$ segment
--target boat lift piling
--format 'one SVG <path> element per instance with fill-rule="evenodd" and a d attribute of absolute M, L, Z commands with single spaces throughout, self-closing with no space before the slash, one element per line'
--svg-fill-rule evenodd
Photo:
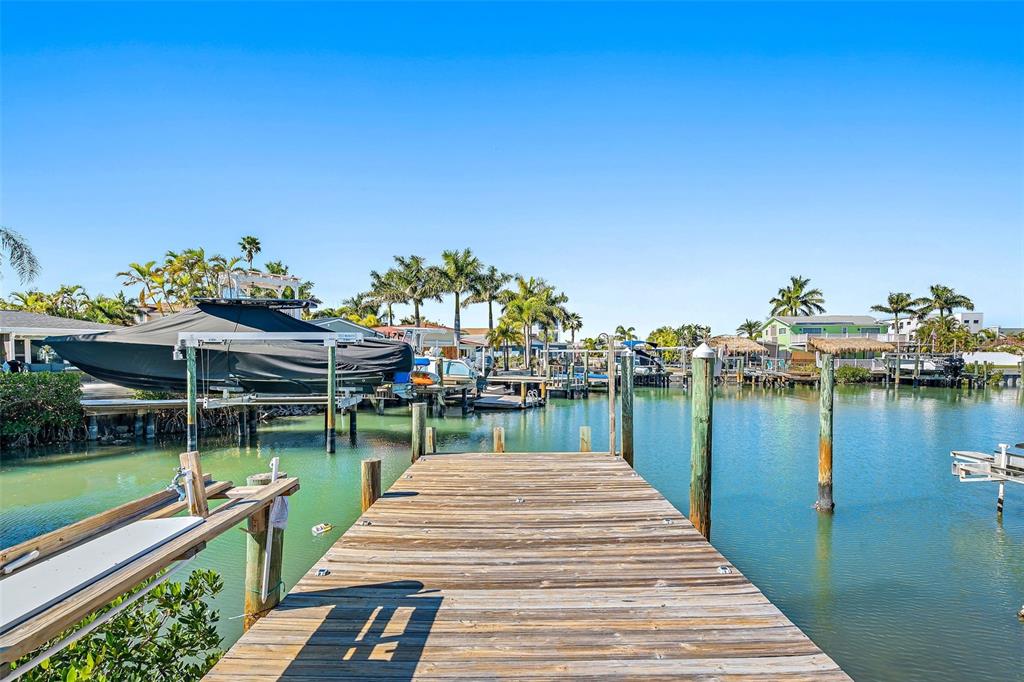
<path fill-rule="evenodd" d="M 1005 482 L 1024 484 L 1024 443 L 1019 443 L 1014 447 L 1015 451 L 1011 453 L 1009 444 L 1001 443 L 992 454 L 970 451 L 952 451 L 950 455 L 953 459 L 952 474 L 958 477 L 961 482 L 998 482 L 996 505 L 997 517 L 1002 518 L 1005 499 Z"/>
<path fill-rule="evenodd" d="M 691 471 L 689 517 L 692 524 L 703 537 L 710 541 L 711 533 L 711 494 L 713 422 L 714 374 L 716 352 L 703 342 L 692 354 L 691 415 Z"/>

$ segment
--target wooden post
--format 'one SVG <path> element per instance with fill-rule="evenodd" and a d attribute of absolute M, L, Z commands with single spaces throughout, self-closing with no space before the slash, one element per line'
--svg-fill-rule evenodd
<path fill-rule="evenodd" d="M 197 400 L 196 349 L 193 345 L 186 348 L 187 423 L 187 440 L 186 449 L 191 452 L 198 449 Z"/>
<path fill-rule="evenodd" d="M 141 438 L 144 436 L 144 432 L 143 411 L 137 410 L 135 414 L 134 422 L 133 435 L 137 438 Z"/>
<path fill-rule="evenodd" d="M 713 403 L 715 351 L 703 343 L 692 353 L 691 402 L 691 473 L 689 517 L 694 526 L 706 539 L 710 540 L 711 534 L 712 449 L 713 423 Z"/>
<path fill-rule="evenodd" d="M 425 452 L 425 446 L 426 436 L 425 432 L 426 426 L 426 404 L 422 402 L 417 402 L 412 404 L 412 444 L 411 461 L 416 462 Z"/>
<path fill-rule="evenodd" d="M 632 350 L 623 354 L 622 359 L 622 395 L 621 399 L 622 405 L 622 455 L 627 464 L 632 467 L 634 463 L 633 417 L 634 395 L 634 354 Z"/>
<path fill-rule="evenodd" d="M 250 408 L 247 408 L 249 437 L 251 441 L 258 434 L 259 416 L 259 406 L 254 406 Z"/>
<path fill-rule="evenodd" d="M 505 445 L 504 428 L 500 426 L 495 426 L 493 429 L 493 452 L 498 453 L 505 453 Z"/>
<path fill-rule="evenodd" d="M 898 351 L 895 355 L 896 361 L 894 377 L 895 381 L 895 386 L 898 390 L 901 380 L 901 357 Z M 914 383 L 916 386 L 916 362 L 915 365 L 915 372 Z"/>
<path fill-rule="evenodd" d="M 580 452 L 591 452 L 591 430 L 590 426 L 581 426 L 579 430 L 579 448 Z"/>
<path fill-rule="evenodd" d="M 616 372 L 614 342 L 610 336 L 608 342 L 607 363 L 608 367 L 607 371 L 608 381 L 608 410 L 609 454 L 617 454 L 616 440 L 617 440 L 616 416 Z"/>
<path fill-rule="evenodd" d="M 353 405 L 347 409 L 348 415 L 348 430 L 351 438 L 355 438 L 357 434 L 357 419 L 358 405 Z"/>
<path fill-rule="evenodd" d="M 87 441 L 96 441 L 98 438 L 98 420 L 96 415 L 91 415 L 88 417 L 87 434 Z"/>
<path fill-rule="evenodd" d="M 469 406 L 468 393 L 467 389 L 462 389 L 461 394 L 461 413 L 464 417 L 469 413 Z"/>
<path fill-rule="evenodd" d="M 180 454 L 179 458 L 180 466 L 190 472 L 190 478 L 188 483 L 190 491 L 187 495 L 190 516 L 209 517 L 209 510 L 199 453 L 195 451 L 189 451 Z"/>
<path fill-rule="evenodd" d="M 365 459 L 361 461 L 361 504 L 362 512 L 366 512 L 374 502 L 380 498 L 381 494 L 381 459 Z"/>
<path fill-rule="evenodd" d="M 328 371 L 327 402 L 325 416 L 325 440 L 327 453 L 334 453 L 336 449 L 336 352 L 337 346 L 333 343 L 327 347 L 328 357 Z"/>
<path fill-rule="evenodd" d="M 270 527 L 270 505 L 248 518 L 246 533 L 245 600 L 243 622 L 243 629 L 247 630 L 269 611 L 279 603 L 281 590 L 284 529 Z M 269 485 L 272 475 L 268 472 L 247 477 L 246 485 L 253 486 Z M 267 595 L 265 600 L 262 595 L 264 575 L 268 540 L 270 544 L 270 559 Z M 287 475 L 279 472 L 279 476 L 283 477 Z"/>
<path fill-rule="evenodd" d="M 247 414 L 247 408 L 241 407 L 234 410 L 236 422 L 236 441 L 239 446 L 244 445 L 248 435 Z"/>
<path fill-rule="evenodd" d="M 815 508 L 822 512 L 830 512 L 834 509 L 833 490 L 833 414 L 834 392 L 834 356 L 830 353 L 821 353 L 821 365 L 820 379 L 818 484 L 818 497 Z"/>
<path fill-rule="evenodd" d="M 520 383 L 520 402 L 521 406 L 526 407 L 527 385 L 525 380 Z"/>
<path fill-rule="evenodd" d="M 437 453 L 436 444 L 436 433 L 434 427 L 426 427 L 425 432 L 425 444 L 424 448 L 426 453 Z"/>
<path fill-rule="evenodd" d="M 589 397 L 589 351 L 585 349 L 584 354 L 583 383 L 583 389 L 585 397 Z"/>
<path fill-rule="evenodd" d="M 146 416 L 145 434 L 147 442 L 148 441 L 154 440 L 156 435 L 155 414 L 151 411 L 147 411 Z"/>

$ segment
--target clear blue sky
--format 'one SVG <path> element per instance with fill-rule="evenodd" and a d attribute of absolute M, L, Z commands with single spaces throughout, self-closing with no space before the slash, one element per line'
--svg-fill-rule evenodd
<path fill-rule="evenodd" d="M 565 290 L 592 335 L 624 322 L 643 333 L 663 323 L 709 322 L 717 334 L 768 313 L 767 299 L 793 274 L 803 274 L 824 291 L 829 312 L 864 314 L 892 289 L 922 294 L 929 283 L 944 282 L 972 297 L 989 322 L 1024 327 L 1024 7 L 1020 4 L 486 4 L 4 3 L 2 9 L 2 222 L 28 236 L 45 266 L 38 287 L 81 282 L 93 293 L 115 291 L 118 269 L 193 245 L 231 255 L 241 234 L 259 235 L 267 259 L 282 259 L 330 305 L 367 286 L 368 270 L 386 268 L 395 253 L 436 257 L 443 248 L 471 246 L 483 260 L 510 271 L 543 276 Z M 448 302 L 427 307 L 428 316 L 451 320 Z M 463 324 L 484 324 L 484 307 L 474 307 Z M 20 288 L 8 271 L 0 290 Z"/>

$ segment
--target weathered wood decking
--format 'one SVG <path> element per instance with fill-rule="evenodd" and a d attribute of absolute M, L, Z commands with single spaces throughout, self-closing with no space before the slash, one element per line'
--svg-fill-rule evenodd
<path fill-rule="evenodd" d="M 278 606 L 243 636 L 205 678 L 214 682 L 282 679 L 296 681 L 366 679 L 628 677 L 715 680 L 845 680 L 850 679 L 721 555 L 662 496 L 619 459 L 603 453 L 429 455 L 415 464 L 325 555 Z M 331 575 L 316 577 L 316 568 L 328 568 Z"/>

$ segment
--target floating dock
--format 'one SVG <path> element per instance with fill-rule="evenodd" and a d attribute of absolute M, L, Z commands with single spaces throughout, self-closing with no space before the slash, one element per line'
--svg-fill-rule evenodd
<path fill-rule="evenodd" d="M 281 602 L 238 641 L 204 679 L 214 682 L 257 680 L 438 679 L 531 679 L 615 677 L 717 680 L 850 680 L 841 669 L 700 535 L 686 519 L 620 458 L 604 453 L 437 454 L 420 458 L 337 542 Z"/>

